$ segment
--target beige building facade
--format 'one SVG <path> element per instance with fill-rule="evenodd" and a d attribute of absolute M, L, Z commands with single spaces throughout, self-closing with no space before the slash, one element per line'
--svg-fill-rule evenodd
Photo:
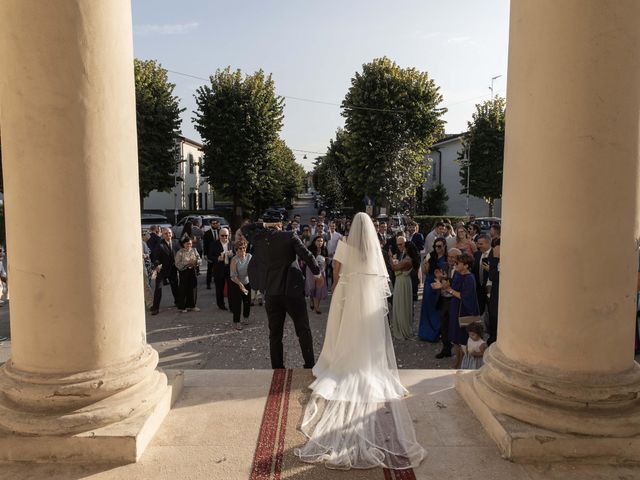
<path fill-rule="evenodd" d="M 215 204 L 215 197 L 212 189 L 208 183 L 207 178 L 202 175 L 202 163 L 203 155 L 201 143 L 183 136 L 177 136 L 175 145 L 176 170 L 174 176 L 174 188 L 169 192 L 152 191 L 143 202 L 143 210 L 183 211 L 187 210 L 192 211 L 213 209 Z"/>

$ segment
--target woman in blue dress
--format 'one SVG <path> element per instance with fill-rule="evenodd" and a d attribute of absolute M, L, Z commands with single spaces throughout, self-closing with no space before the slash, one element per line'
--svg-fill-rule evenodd
<path fill-rule="evenodd" d="M 439 295 L 439 290 L 432 288 L 431 285 L 436 279 L 435 273 L 438 269 L 446 271 L 447 267 L 447 247 L 446 240 L 442 238 L 437 238 L 434 242 L 433 249 L 427 256 L 422 266 L 422 270 L 424 281 L 423 295 L 418 335 L 421 340 L 425 341 L 434 342 L 438 341 L 440 334 L 440 325 L 441 321 L 436 307 Z"/>
<path fill-rule="evenodd" d="M 446 283 L 442 283 L 441 288 L 452 295 L 450 307 L 449 336 L 449 340 L 453 343 L 456 356 L 455 359 L 454 369 L 459 369 L 462 361 L 462 346 L 467 344 L 468 338 L 468 334 L 465 327 L 460 327 L 459 321 L 459 317 L 464 316 L 475 316 L 479 315 L 479 310 L 476 289 L 476 285 L 475 278 L 471 271 L 474 261 L 473 257 L 467 254 L 462 254 L 458 259 L 455 268 L 455 272 L 450 285 Z"/>

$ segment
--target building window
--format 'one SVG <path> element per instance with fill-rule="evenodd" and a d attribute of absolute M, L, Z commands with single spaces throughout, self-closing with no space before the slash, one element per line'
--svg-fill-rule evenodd
<path fill-rule="evenodd" d="M 194 158 L 192 154 L 190 152 L 188 155 L 189 173 L 192 174 L 194 173 Z"/>

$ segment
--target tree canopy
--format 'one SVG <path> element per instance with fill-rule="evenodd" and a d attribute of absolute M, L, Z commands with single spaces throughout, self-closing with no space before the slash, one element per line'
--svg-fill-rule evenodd
<path fill-rule="evenodd" d="M 430 147 L 444 133 L 444 122 L 441 117 L 447 110 L 436 106 L 443 100 L 439 88 L 426 72 L 422 72 L 414 68 L 402 68 L 385 56 L 363 65 L 363 69 L 352 78 L 350 88 L 343 102 L 346 136 L 344 140 L 348 154 L 347 159 L 346 178 L 356 196 L 376 198 L 378 204 L 399 204 L 403 199 L 415 195 L 416 187 L 422 184 L 427 166 L 424 157 Z"/>
<path fill-rule="evenodd" d="M 460 171 L 460 182 L 462 186 L 461 192 L 466 194 L 467 174 L 470 170 L 469 187 L 469 194 L 484 199 L 489 206 L 489 214 L 493 215 L 494 200 L 501 198 L 503 173 L 505 128 L 505 119 L 506 103 L 504 98 L 497 97 L 476 106 L 476 111 L 468 125 L 468 131 L 462 141 L 464 149 L 458 155 L 459 160 L 465 159 L 467 153 L 470 160 L 470 169 L 462 164 Z"/>
<path fill-rule="evenodd" d="M 147 197 L 152 190 L 169 191 L 174 185 L 174 173 L 176 169 L 174 153 L 175 138 L 180 132 L 181 119 L 179 114 L 185 109 L 180 109 L 178 97 L 173 95 L 175 85 L 169 82 L 167 76 L 167 70 L 163 68 L 154 60 L 144 60 L 134 59 L 136 101 L 136 110 L 138 149 L 139 177 L 141 199 Z"/>
<path fill-rule="evenodd" d="M 212 187 L 227 197 L 233 199 L 234 207 L 261 208 L 262 204 L 284 193 L 282 165 L 290 165 L 292 154 L 278 137 L 283 123 L 283 97 L 276 95 L 273 78 L 260 70 L 251 75 L 243 76 L 240 70 L 231 71 L 229 66 L 210 77 L 210 83 L 198 88 L 195 96 L 197 108 L 193 122 L 203 141 L 203 161 L 204 173 Z"/>
<path fill-rule="evenodd" d="M 351 189 L 346 177 L 347 162 L 348 152 L 345 144 L 346 134 L 343 129 L 338 129 L 336 133 L 335 139 L 330 140 L 330 144 L 325 155 L 317 158 L 314 164 L 313 177 L 314 186 L 322 193 L 325 204 L 330 208 L 341 208 L 352 199 Z"/>

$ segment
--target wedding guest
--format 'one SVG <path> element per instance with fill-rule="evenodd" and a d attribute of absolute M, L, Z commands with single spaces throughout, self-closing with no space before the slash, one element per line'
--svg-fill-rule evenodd
<path fill-rule="evenodd" d="M 192 221 L 186 221 L 184 225 L 179 238 L 179 242 L 182 242 L 182 239 L 186 236 L 187 236 L 193 240 L 193 225 Z"/>
<path fill-rule="evenodd" d="M 215 259 L 209 258 L 208 254 L 211 244 L 215 241 L 219 240 L 220 224 L 218 219 L 214 218 L 210 220 L 210 229 L 205 232 L 203 236 L 203 250 L 204 258 L 207 262 L 206 283 L 206 288 L 211 290 L 211 283 L 212 283 Z"/>
<path fill-rule="evenodd" d="M 437 306 L 440 291 L 430 285 L 436 281 L 436 273 L 438 269 L 442 272 L 447 270 L 447 247 L 445 238 L 438 238 L 434 242 L 432 251 L 427 256 L 422 265 L 422 271 L 425 279 L 424 284 L 423 295 L 418 333 L 420 340 L 432 342 L 436 342 L 440 336 L 441 324 L 441 320 Z"/>
<path fill-rule="evenodd" d="M 466 328 L 468 335 L 467 345 L 464 347 L 464 356 L 462 360 L 460 368 L 463 369 L 478 369 L 484 365 L 483 356 L 487 346 L 487 345 L 483 337 L 484 328 L 480 322 L 475 322 L 468 325 Z"/>
<path fill-rule="evenodd" d="M 394 258 L 392 253 L 388 252 L 391 262 L 391 267 L 395 274 L 396 278 L 393 291 L 392 318 L 392 323 L 391 328 L 393 335 L 396 339 L 405 339 L 413 337 L 413 306 L 412 295 L 411 270 L 419 268 L 420 264 L 419 255 L 415 247 L 412 243 L 407 243 L 405 237 L 397 237 L 397 244 L 401 254 L 399 258 Z"/>
<path fill-rule="evenodd" d="M 229 307 L 233 314 L 233 322 L 235 330 L 242 330 L 242 325 L 240 322 L 241 313 L 243 317 L 243 323 L 247 325 L 250 314 L 251 296 L 251 287 L 248 275 L 248 266 L 252 256 L 247 250 L 248 243 L 243 239 L 236 242 L 235 247 L 236 254 L 232 259 L 230 265 L 229 303 Z"/>
<path fill-rule="evenodd" d="M 302 233 L 300 236 L 300 238 L 302 242 L 305 246 L 307 248 L 309 247 L 312 241 L 312 237 L 311 228 L 309 225 L 304 225 L 302 228 Z"/>
<path fill-rule="evenodd" d="M 468 230 L 469 236 L 473 242 L 477 242 L 478 237 L 480 234 L 480 227 L 475 223 L 470 223 L 467 228 Z"/>
<path fill-rule="evenodd" d="M 159 228 L 157 225 L 153 225 L 149 227 L 149 236 L 148 240 L 146 240 L 147 245 L 152 252 L 153 250 L 158 243 L 162 240 L 162 238 L 159 234 Z"/>
<path fill-rule="evenodd" d="M 227 310 L 224 299 L 224 292 L 225 286 L 230 276 L 230 260 L 234 256 L 231 242 L 229 238 L 229 229 L 223 228 L 219 232 L 219 240 L 212 242 L 209 247 L 208 255 L 208 260 L 213 262 L 213 275 L 215 283 L 216 295 L 216 302 L 218 307 L 222 310 Z"/>
<path fill-rule="evenodd" d="M 488 235 L 483 234 L 478 237 L 478 250 L 474 255 L 474 265 L 472 271 L 475 278 L 480 315 L 484 315 L 487 304 L 487 283 L 489 279 L 489 267 L 493 253 L 492 255 L 491 241 Z"/>
<path fill-rule="evenodd" d="M 177 241 L 172 238 L 172 231 L 168 228 L 163 228 L 162 233 L 163 239 L 151 252 L 151 260 L 155 267 L 156 275 L 153 304 L 151 310 L 152 315 L 157 315 L 159 312 L 159 308 L 162 296 L 162 288 L 165 283 L 170 284 L 172 293 L 174 298 L 174 304 L 178 305 L 179 292 L 178 287 L 178 275 L 175 263 L 175 254 L 179 248 Z"/>
<path fill-rule="evenodd" d="M 317 314 L 321 314 L 320 305 L 320 301 L 328 298 L 328 288 L 326 280 L 326 273 L 325 266 L 328 253 L 324 240 L 321 236 L 317 236 L 310 245 L 309 250 L 316 260 L 320 269 L 320 277 L 316 278 L 310 268 L 306 266 L 307 270 L 305 277 L 305 294 L 310 297 L 311 307 Z"/>
<path fill-rule="evenodd" d="M 142 232 L 143 266 L 143 277 L 144 299 L 146 308 L 149 309 L 153 306 L 153 294 L 150 283 L 153 270 L 153 265 L 151 261 L 151 251 L 149 248 L 147 243 L 150 237 L 149 232 Z"/>
<path fill-rule="evenodd" d="M 489 258 L 489 264 L 488 279 L 486 287 L 488 299 L 487 306 L 488 315 L 489 319 L 488 324 L 489 333 L 488 346 L 497 341 L 498 321 L 499 288 L 500 282 L 500 238 L 498 238 L 495 245 L 492 250 L 492 257 Z"/>
<path fill-rule="evenodd" d="M 418 223 L 412 220 L 408 223 L 407 228 L 407 241 L 412 242 L 415 246 L 419 253 L 425 248 L 425 238 L 423 234 L 419 231 L 419 227 Z"/>
<path fill-rule="evenodd" d="M 201 219 L 198 217 L 193 220 L 192 229 L 193 248 L 195 248 L 199 255 L 202 257 L 203 253 L 203 240 L 204 232 L 201 227 L 202 223 Z"/>
<path fill-rule="evenodd" d="M 442 347 L 441 351 L 434 357 L 440 359 L 452 356 L 452 345 L 449 336 L 450 302 L 451 303 L 452 296 L 447 290 L 455 273 L 455 268 L 457 260 L 462 252 L 455 248 L 450 248 L 447 254 L 447 267 L 438 274 L 436 270 L 436 282 L 440 282 L 442 286 L 438 302 L 438 310 L 441 323 L 440 332 Z"/>
<path fill-rule="evenodd" d="M 491 242 L 492 246 L 495 241 L 500 238 L 501 234 L 501 225 L 498 223 L 493 223 L 490 228 L 489 233 L 490 239 L 491 237 Z"/>
<path fill-rule="evenodd" d="M 197 269 L 201 262 L 200 256 L 193 246 L 193 241 L 188 235 L 184 235 L 180 241 L 181 249 L 175 254 L 175 265 L 178 271 L 179 277 L 179 296 L 178 309 L 183 313 L 190 311 L 201 311 L 196 305 L 197 297 Z"/>
<path fill-rule="evenodd" d="M 336 231 L 336 222 L 332 220 L 329 223 L 329 233 L 328 231 L 329 238 L 327 242 L 327 250 L 328 256 L 326 260 L 326 274 L 327 288 L 330 288 L 330 283 L 332 283 L 333 273 L 333 257 L 335 253 L 337 246 L 338 242 L 343 236 Z"/>
<path fill-rule="evenodd" d="M 467 229 L 463 226 L 458 226 L 456 232 L 456 239 L 454 247 L 471 256 L 473 256 L 478 249 L 476 245 L 469 237 Z"/>
<path fill-rule="evenodd" d="M 463 253 L 459 257 L 456 263 L 456 271 L 450 285 L 440 283 L 452 297 L 450 307 L 449 332 L 449 339 L 453 344 L 456 357 L 453 369 L 459 369 L 462 361 L 462 346 L 467 344 L 468 336 L 466 329 L 461 327 L 459 323 L 459 318 L 463 316 L 475 316 L 479 315 L 478 302 L 476 292 L 475 278 L 470 270 L 473 266 L 474 261 L 472 257 Z"/>

